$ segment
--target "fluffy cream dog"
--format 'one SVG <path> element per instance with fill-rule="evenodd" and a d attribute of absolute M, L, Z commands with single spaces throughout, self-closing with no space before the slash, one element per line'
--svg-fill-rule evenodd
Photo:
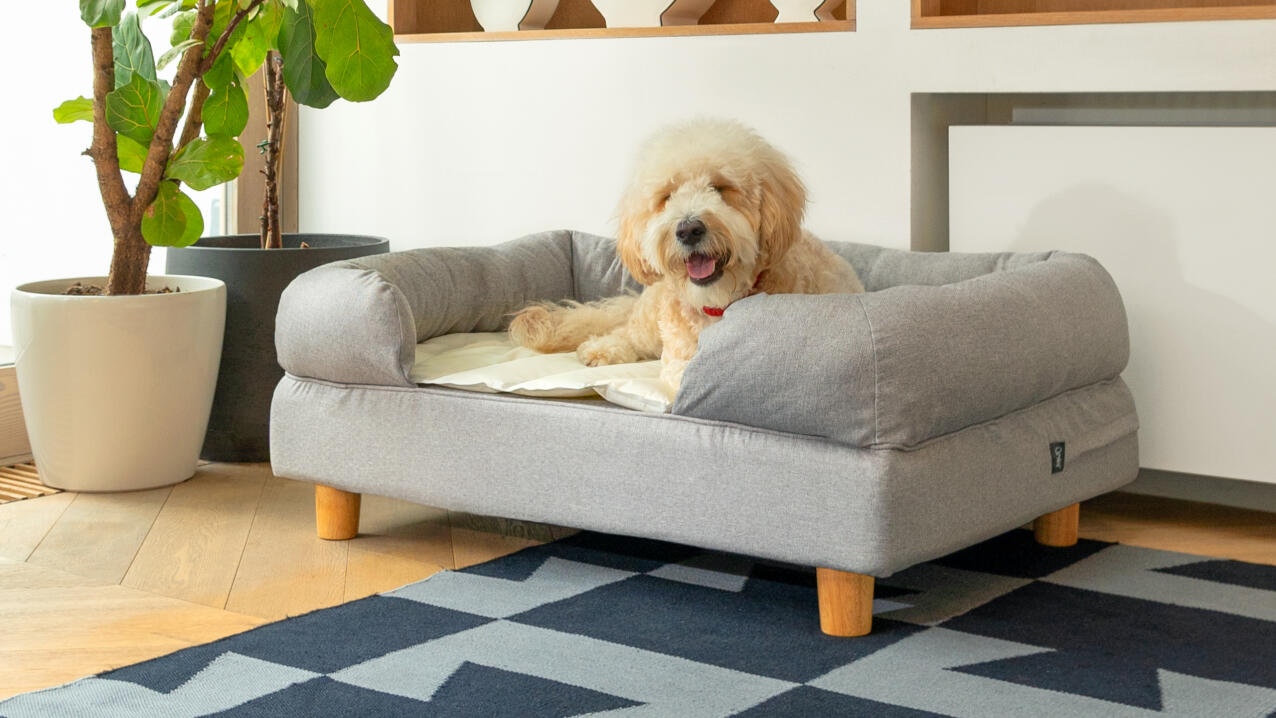
<path fill-rule="evenodd" d="M 661 376 L 677 390 L 684 368 L 696 351 L 700 331 L 719 320 L 729 304 L 754 293 L 852 293 L 864 290 L 852 266 L 801 227 L 807 198 L 805 188 L 785 156 L 744 125 L 732 121 L 698 120 L 664 129 L 648 140 L 641 151 L 634 176 L 620 203 L 617 251 L 625 267 L 645 288 L 641 295 L 617 297 L 587 304 L 535 305 L 518 312 L 510 326 L 511 337 L 524 346 L 544 352 L 576 351 L 582 363 L 595 366 L 661 358 Z"/>

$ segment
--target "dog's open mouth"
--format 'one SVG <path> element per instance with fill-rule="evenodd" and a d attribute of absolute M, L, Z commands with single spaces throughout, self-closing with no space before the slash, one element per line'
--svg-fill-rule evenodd
<path fill-rule="evenodd" d="M 700 253 L 695 253 L 686 258 L 686 268 L 688 276 L 691 282 L 698 285 L 709 285 L 721 277 L 726 262 L 712 256 Z"/>

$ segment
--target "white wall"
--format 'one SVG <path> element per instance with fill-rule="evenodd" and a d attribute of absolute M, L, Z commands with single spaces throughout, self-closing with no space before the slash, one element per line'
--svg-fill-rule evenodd
<path fill-rule="evenodd" d="M 1276 284 L 1271 280 L 1276 250 L 1276 127 L 953 127 L 951 145 L 953 251 L 1030 251 L 1062 249 L 1089 254 L 1102 261 L 1121 289 L 1129 318 L 1132 357 L 1124 376 L 1139 406 L 1142 467 L 1276 483 L 1276 372 Z"/>
<path fill-rule="evenodd" d="M 637 142 L 663 122 L 703 113 L 726 115 L 752 124 L 795 159 L 811 190 L 810 227 L 825 237 L 908 247 L 911 229 L 910 105 L 912 93 L 1276 90 L 1276 20 L 913 31 L 908 28 L 910 4 L 904 0 L 858 0 L 858 31 L 834 33 L 402 45 L 399 75 L 385 95 L 369 105 L 337 104 L 323 111 L 302 111 L 300 225 L 304 231 L 361 232 L 388 236 L 396 248 L 449 244 L 488 244 L 532 231 L 561 227 L 612 233 L 611 213 Z"/>
<path fill-rule="evenodd" d="M 836 67 L 848 61 L 843 33 L 765 37 L 765 52 L 757 52 L 756 38 L 717 37 L 648 39 L 630 43 L 603 40 L 404 45 L 399 75 L 384 98 L 367 105 L 344 105 L 302 115 L 301 222 L 303 231 L 352 231 L 386 235 L 397 248 L 443 244 L 489 244 L 532 231 L 568 227 L 606 234 L 612 231 L 611 216 L 625 179 L 626 168 L 641 137 L 663 123 L 706 113 L 743 119 L 792 156 L 811 189 L 811 225 L 849 237 L 907 243 L 890 218 L 905 210 L 906 175 L 883 148 L 870 146 L 847 131 L 852 116 L 894 114 L 906 124 L 908 106 L 862 108 L 848 95 L 835 91 L 843 82 Z M 892 206 L 865 205 L 855 200 L 879 182 L 897 185 Z M 792 78 L 813 73 L 827 87 L 818 92 Z"/>

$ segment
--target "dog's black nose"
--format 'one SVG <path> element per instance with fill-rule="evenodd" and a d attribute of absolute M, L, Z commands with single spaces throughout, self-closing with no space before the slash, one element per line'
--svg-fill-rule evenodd
<path fill-rule="evenodd" d="M 706 232 L 706 228 L 703 222 L 697 219 L 684 220 L 679 223 L 676 228 L 675 235 L 680 242 L 688 246 L 693 246 L 699 243 L 703 238 Z"/>

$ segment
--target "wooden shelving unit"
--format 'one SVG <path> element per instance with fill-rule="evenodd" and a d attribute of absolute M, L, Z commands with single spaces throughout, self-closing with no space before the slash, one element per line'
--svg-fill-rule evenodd
<path fill-rule="evenodd" d="M 1159 22 L 1262 19 L 1276 18 L 1276 0 L 913 0 L 912 27 L 918 29 L 1076 24 Z"/>
<path fill-rule="evenodd" d="M 546 29 L 514 32 L 484 32 L 472 12 L 469 0 L 389 0 L 389 18 L 398 42 L 455 42 L 533 40 L 579 38 L 620 38 L 674 36 L 759 34 L 854 31 L 854 0 L 846 0 L 834 13 L 838 21 L 775 24 L 777 12 L 768 0 L 718 0 L 705 14 L 698 25 L 645 28 L 606 28 L 602 16 L 588 0 L 561 0 Z"/>

